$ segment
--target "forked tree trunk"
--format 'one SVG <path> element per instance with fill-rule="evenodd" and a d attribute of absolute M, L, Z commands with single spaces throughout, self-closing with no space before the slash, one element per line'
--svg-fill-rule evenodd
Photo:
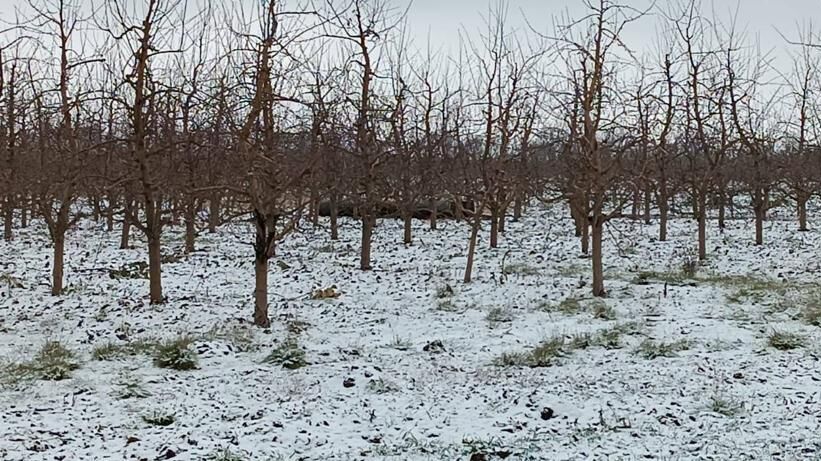
<path fill-rule="evenodd" d="M 371 216 L 371 212 L 368 210 L 362 214 L 361 221 L 362 225 L 361 236 L 360 270 L 366 271 L 371 270 L 371 253 L 372 237 L 375 219 Z"/>
<path fill-rule="evenodd" d="M 57 229 L 55 232 L 54 239 L 52 277 L 52 287 L 51 294 L 55 296 L 62 294 L 63 290 L 64 266 L 65 231 L 64 229 Z"/>
<path fill-rule="evenodd" d="M 472 271 L 477 243 L 479 230 L 481 222 L 481 215 L 476 215 L 473 220 L 471 227 L 466 267 L 464 277 L 464 283 L 470 283 L 472 279 Z"/>
<path fill-rule="evenodd" d="M 799 231 L 803 232 L 808 231 L 807 220 L 807 203 L 809 198 L 803 193 L 799 193 L 797 197 L 797 208 L 799 224 Z"/>
<path fill-rule="evenodd" d="M 602 249 L 603 237 L 603 220 L 599 212 L 594 213 L 592 227 L 592 262 L 593 282 L 592 290 L 593 296 L 602 297 L 606 295 L 604 284 L 603 267 L 603 253 Z"/>
<path fill-rule="evenodd" d="M 161 269 L 161 240 L 159 236 L 149 233 L 148 238 L 149 262 L 149 283 L 150 287 L 149 292 L 150 304 L 162 304 L 164 300 L 162 292 Z"/>

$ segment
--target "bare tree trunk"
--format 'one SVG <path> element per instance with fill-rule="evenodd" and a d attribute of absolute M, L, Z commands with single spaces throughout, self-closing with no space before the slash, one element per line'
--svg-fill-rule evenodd
<path fill-rule="evenodd" d="M 797 199 L 798 216 L 799 224 L 799 231 L 802 232 L 808 231 L 807 220 L 807 209 L 806 205 L 808 200 L 806 194 L 799 193 Z"/>
<path fill-rule="evenodd" d="M 254 301 L 254 324 L 263 328 L 267 328 L 271 325 L 268 313 L 268 257 L 257 255 L 255 258 L 255 278 Z"/>
<path fill-rule="evenodd" d="M 364 271 L 371 270 L 371 254 L 372 236 L 375 219 L 370 215 L 372 214 L 370 210 L 365 211 L 362 215 L 361 219 L 362 225 L 361 240 L 360 269 Z"/>
<path fill-rule="evenodd" d="M 52 287 L 51 294 L 58 297 L 63 291 L 64 258 L 65 236 L 65 230 L 57 229 L 54 238 L 54 245 L 52 275 Z"/>
<path fill-rule="evenodd" d="M 504 234 L 506 225 L 507 207 L 504 207 L 500 212 L 498 218 L 498 229 L 499 233 Z"/>
<path fill-rule="evenodd" d="M 430 227 L 431 230 L 436 230 L 438 225 L 437 221 L 438 217 L 438 202 L 435 200 L 431 200 L 431 204 Z"/>
<path fill-rule="evenodd" d="M 319 193 L 316 187 L 311 187 L 310 196 L 310 200 L 309 213 L 312 224 L 315 228 L 319 226 L 319 212 L 320 204 Z"/>
<path fill-rule="evenodd" d="M 514 201 L 513 220 L 514 222 L 518 222 L 522 216 L 523 206 L 523 202 L 521 196 L 517 195 Z"/>
<path fill-rule="evenodd" d="M 412 243 L 412 216 L 411 212 L 406 211 L 403 216 L 404 228 L 403 243 L 407 245 Z"/>
<path fill-rule="evenodd" d="M 211 197 L 209 201 L 209 205 L 208 228 L 209 233 L 216 233 L 217 229 L 219 225 L 220 218 L 221 200 L 221 196 L 218 192 L 214 192 Z"/>
<path fill-rule="evenodd" d="M 659 184 L 658 204 L 659 210 L 659 241 L 667 241 L 667 230 L 669 206 L 668 192 L 667 191 L 666 183 L 663 182 Z"/>
<path fill-rule="evenodd" d="M 159 235 L 150 235 L 154 232 L 148 234 L 149 266 L 149 280 L 150 288 L 149 292 L 150 304 L 162 304 L 164 301 L 162 293 L 161 270 L 161 241 Z"/>
<path fill-rule="evenodd" d="M 29 217 L 28 210 L 26 206 L 26 201 L 25 199 L 21 201 L 20 212 L 20 220 L 21 228 L 27 228 L 29 223 Z"/>
<path fill-rule="evenodd" d="M 113 231 L 114 227 L 114 216 L 115 200 L 113 194 L 108 194 L 108 206 L 106 210 L 106 228 L 108 232 Z"/>
<path fill-rule="evenodd" d="M 641 190 L 638 184 L 633 184 L 633 193 L 631 209 L 631 219 L 639 219 L 639 211 L 641 204 Z"/>
<path fill-rule="evenodd" d="M 595 212 L 592 225 L 592 258 L 593 280 L 592 292 L 595 297 L 605 297 L 606 293 L 604 286 L 602 242 L 603 238 L 603 230 L 604 226 L 599 212 Z"/>
<path fill-rule="evenodd" d="M 765 195 L 763 191 L 757 188 L 755 192 L 753 203 L 755 219 L 755 244 L 759 246 L 763 245 L 763 225 L 766 213 L 766 206 Z"/>
<path fill-rule="evenodd" d="M 13 237 L 13 204 L 11 199 L 7 197 L 4 204 L 4 241 L 11 241 Z"/>
<path fill-rule="evenodd" d="M 185 220 L 185 253 L 188 254 L 195 252 L 196 228 L 196 224 L 195 220 L 196 216 L 196 205 L 192 199 L 186 206 L 184 222 Z"/>
<path fill-rule="evenodd" d="M 707 213 L 706 208 L 706 191 L 700 190 L 697 195 L 697 205 L 698 233 L 698 256 L 700 261 L 706 260 L 706 217 Z"/>
<path fill-rule="evenodd" d="M 584 217 L 581 227 L 581 234 L 580 238 L 581 240 L 581 250 L 584 255 L 589 255 L 590 233 L 590 224 L 587 218 L 588 217 Z"/>
<path fill-rule="evenodd" d="M 726 191 L 724 186 L 721 186 L 718 195 L 718 224 L 719 228 L 723 231 L 726 227 L 725 219 L 726 213 Z"/>
<path fill-rule="evenodd" d="M 477 243 L 479 230 L 481 222 L 481 216 L 477 214 L 474 218 L 472 223 L 467 256 L 467 262 L 464 277 L 464 283 L 470 283 L 472 278 L 472 271 Z"/>
<path fill-rule="evenodd" d="M 335 193 L 331 194 L 330 201 L 330 228 L 331 234 L 330 236 L 331 240 L 338 240 L 338 198 Z"/>
<path fill-rule="evenodd" d="M 491 212 L 490 240 L 490 248 L 498 248 L 498 235 L 499 231 L 498 228 L 499 218 L 499 214 L 495 206 Z"/>
<path fill-rule="evenodd" d="M 126 198 L 124 206 L 125 207 L 124 214 L 122 221 L 122 227 L 120 243 L 120 249 L 128 249 L 129 247 L 131 224 L 129 217 L 133 212 L 134 204 L 130 198 Z"/>
<path fill-rule="evenodd" d="M 647 225 L 651 224 L 651 218 L 652 198 L 653 194 L 652 187 L 649 183 L 645 188 L 644 195 L 644 223 Z"/>

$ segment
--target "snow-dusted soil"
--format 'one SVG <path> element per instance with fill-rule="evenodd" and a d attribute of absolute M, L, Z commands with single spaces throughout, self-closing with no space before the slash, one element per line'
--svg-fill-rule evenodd
<path fill-rule="evenodd" d="M 13 363 L 30 359 L 46 340 L 58 340 L 78 353 L 82 365 L 68 380 L 15 382 L 0 389 L 0 460 L 90 460 L 163 459 L 332 460 L 603 459 L 821 460 L 821 329 L 803 323 L 798 314 L 820 272 L 821 233 L 796 233 L 794 221 L 768 221 L 765 247 L 753 247 L 751 221 L 730 221 L 724 234 L 710 228 L 708 261 L 697 280 L 665 284 L 660 273 L 677 272 L 695 244 L 695 225 L 687 219 L 672 220 L 669 242 L 655 242 L 656 226 L 623 220 L 611 225 L 606 244 L 607 302 L 617 316 L 612 320 L 594 318 L 588 284 L 589 260 L 579 257 L 578 242 L 564 210 L 531 210 L 523 222 L 510 223 L 498 249 L 490 250 L 483 231 L 472 284 L 461 283 L 468 232 L 464 224 L 444 221 L 436 232 L 416 222 L 414 245 L 402 246 L 400 222 L 380 221 L 376 236 L 373 272 L 358 272 L 358 226 L 344 220 L 340 241 L 331 243 L 326 229 L 307 228 L 283 242 L 270 270 L 272 329 L 267 332 L 250 327 L 253 272 L 250 229 L 238 224 L 199 239 L 199 251 L 163 268 L 167 305 L 147 305 L 147 279 L 112 279 L 107 271 L 144 258 L 143 244 L 135 237 L 136 250 L 117 250 L 118 232 L 107 233 L 89 221 L 71 234 L 66 248 L 68 295 L 49 296 L 50 251 L 46 232 L 40 225 L 19 230 L 14 242 L 0 244 L 0 310 L 0 360 Z M 198 336 L 199 370 L 179 371 L 156 368 L 148 355 L 98 362 L 90 354 L 97 345 L 182 334 Z M 547 368 L 502 367 L 492 364 L 504 352 L 525 352 L 549 337 L 595 332 L 627 324 L 637 330 L 623 336 L 621 349 L 591 348 L 568 351 Z M 262 360 L 290 335 L 296 338 L 311 365 L 291 371 Z M 649 360 L 636 351 L 648 339 L 658 342 L 688 341 L 689 349 Z M 782 352 L 767 345 L 772 331 L 798 332 L 808 339 L 804 347 Z M 335 285 L 341 295 L 337 299 L 311 300 L 311 290 Z M 143 417 L 155 413 L 175 415 L 173 424 L 163 427 L 148 424 Z M 178 229 L 169 232 L 164 253 L 178 252 L 182 244 Z M 134 382 L 150 396 L 122 398 L 122 386 Z M 577 300 L 582 310 L 568 314 L 556 306 Z M 234 341 L 243 331 L 254 335 L 250 345 Z M 452 297 L 439 297 L 447 284 L 454 289 Z M 639 271 L 656 271 L 640 284 Z M 443 350 L 424 346 L 439 340 Z M 8 288 L 15 278 L 24 287 Z"/>

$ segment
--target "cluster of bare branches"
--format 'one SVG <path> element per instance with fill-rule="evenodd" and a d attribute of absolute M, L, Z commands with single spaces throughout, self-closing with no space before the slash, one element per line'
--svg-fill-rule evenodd
<path fill-rule="evenodd" d="M 444 217 L 465 220 L 469 229 L 464 281 L 470 283 L 479 233 L 488 222 L 490 247 L 498 247 L 507 219 L 519 220 L 527 204 L 537 201 L 567 203 L 583 253 L 591 253 L 594 296 L 604 296 L 603 258 L 604 228 L 610 220 L 627 216 L 651 222 L 657 209 L 659 240 L 664 241 L 673 200 L 687 205 L 698 227 L 698 257 L 707 258 L 707 221 L 715 210 L 720 228 L 740 196 L 756 220 L 755 243 L 764 244 L 764 222 L 771 207 L 795 202 L 800 230 L 808 229 L 807 204 L 821 189 L 818 95 L 820 90 L 818 36 L 810 27 L 798 32 L 790 71 L 776 68 L 772 57 L 735 24 L 705 13 L 699 0 L 680 0 L 641 11 L 611 0 L 584 0 L 589 14 L 559 22 L 551 34 L 511 28 L 505 2 L 490 7 L 482 31 L 465 31 L 457 53 L 447 56 L 430 45 L 419 47 L 409 37 L 406 11 L 385 0 L 231 2 L 228 6 L 167 0 L 106 0 L 93 7 L 70 0 L 30 0 L 26 12 L 0 35 L 0 195 L 6 241 L 32 218 L 44 221 L 53 244 L 52 294 L 63 292 L 63 254 L 68 231 L 82 218 L 102 220 L 109 232 L 119 224 L 122 248 L 129 247 L 131 230 L 137 229 L 147 240 L 151 303 L 162 303 L 163 234 L 169 226 L 184 226 L 186 252 L 195 251 L 199 233 L 243 217 L 253 224 L 255 324 L 268 326 L 268 264 L 281 240 L 304 225 L 328 223 L 331 239 L 338 238 L 338 216 L 355 216 L 361 224 L 360 269 L 372 269 L 372 235 L 380 217 L 404 220 L 403 244 L 413 243 L 412 219 L 428 219 L 433 230 Z M 622 31 L 652 12 L 664 23 L 656 52 L 643 55 L 622 40 Z"/>

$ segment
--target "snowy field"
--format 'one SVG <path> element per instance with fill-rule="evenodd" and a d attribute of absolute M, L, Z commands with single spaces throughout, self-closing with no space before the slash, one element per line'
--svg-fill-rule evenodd
<path fill-rule="evenodd" d="M 754 247 L 752 221 L 732 220 L 722 235 L 711 221 L 708 262 L 694 274 L 683 273 L 684 262 L 695 247 L 695 222 L 674 218 L 668 242 L 656 242 L 657 226 L 618 220 L 607 231 L 605 263 L 609 297 L 601 302 L 589 297 L 588 260 L 581 257 L 565 210 L 531 210 L 521 223 L 510 222 L 497 250 L 488 249 L 486 232 L 482 233 L 473 284 L 461 284 L 468 230 L 465 224 L 442 222 L 438 232 L 417 221 L 413 246 L 402 246 L 400 222 L 383 220 L 376 231 L 373 272 L 358 272 L 358 225 L 343 220 L 340 241 L 330 242 L 327 230 L 308 228 L 284 241 L 270 267 L 272 330 L 251 327 L 253 266 L 250 229 L 238 224 L 198 240 L 200 251 L 186 257 L 171 257 L 163 269 L 166 306 L 147 305 L 148 280 L 126 270 L 145 258 L 144 243 L 134 235 L 135 250 L 118 250 L 118 232 L 107 233 L 90 221 L 70 234 L 66 257 L 67 295 L 49 296 L 50 250 L 46 231 L 38 226 L 19 230 L 13 243 L 0 242 L 0 460 L 497 460 L 821 460 L 821 328 L 812 325 L 821 297 L 814 289 L 821 267 L 821 235 L 816 231 L 798 234 L 794 220 L 766 222 L 765 247 Z M 19 373 L 48 341 L 58 341 L 75 354 L 76 369 L 64 380 L 44 381 Z M 182 336 L 190 340 L 199 368 L 187 371 L 159 368 L 151 344 Z M 183 237 L 176 228 L 167 234 L 164 254 L 180 253 Z M 312 292 L 334 286 L 337 297 L 312 299 Z"/>

